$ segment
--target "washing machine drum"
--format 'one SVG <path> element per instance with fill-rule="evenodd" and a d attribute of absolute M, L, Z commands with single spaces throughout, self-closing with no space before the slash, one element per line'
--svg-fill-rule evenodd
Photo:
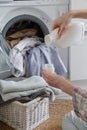
<path fill-rule="evenodd" d="M 4 54 L 8 56 L 11 48 L 21 39 L 19 38 L 22 37 L 23 39 L 24 35 L 25 37 L 26 35 L 31 37 L 31 35 L 33 36 L 37 36 L 43 38 L 44 40 L 44 36 L 49 33 L 49 29 L 52 27 L 50 27 L 52 22 L 50 18 L 45 13 L 40 11 L 40 10 L 34 8 L 30 8 L 30 7 L 28 8 L 18 8 L 18 9 L 16 8 L 8 12 L 1 22 L 3 23 L 1 28 L 2 28 L 0 36 L 0 44 L 2 48 L 5 53 Z M 6 77 L 6 72 L 3 77 L 7 78 Z M 1 70 L 0 73 L 2 76 Z M 42 16 L 44 16 L 44 20 L 43 18 Z M 2 78 L 1 75 L 0 78 Z M 25 33 L 25 35 L 23 34 Z M 21 36 L 19 37 L 17 36 Z M 45 19 L 46 18 L 48 19 Z M 10 44 L 11 43 L 13 44 Z M 3 65 L 2 66 L 3 68 Z M 8 77 L 8 74 L 7 75 Z"/>
<path fill-rule="evenodd" d="M 9 52 L 10 46 L 11 48 L 14 47 L 17 43 L 17 42 L 21 41 L 19 40 L 26 36 L 33 37 L 31 36 L 36 36 L 44 39 L 44 36 L 49 33 L 49 31 L 46 25 L 39 19 L 33 16 L 27 15 L 20 15 L 22 16 L 18 16 L 9 21 L 5 26 L 2 31 L 2 33 L 3 39 L 4 37 L 7 42 L 7 45 L 6 42 L 4 42 L 2 43 L 4 47 L 4 48 L 8 54 Z"/>
<path fill-rule="evenodd" d="M 0 43 L 3 51 L 5 52 L 3 57 L 7 58 L 2 61 L 4 62 L 3 65 L 5 63 L 6 65 L 5 66 L 4 68 L 8 69 L 8 67 L 6 67 L 6 66 L 10 66 L 9 63 L 9 61 L 8 56 L 11 49 L 13 47 L 23 38 L 26 36 L 33 37 L 31 36 L 36 36 L 41 38 L 44 39 L 44 36 L 49 33 L 49 31 L 46 25 L 39 19 L 33 16 L 27 15 L 22 15 L 18 16 L 10 20 L 4 27 L 2 31 L 2 34 L 0 34 L 0 41 L 1 41 Z M 11 73 L 9 70 L 9 74 L 8 72 L 7 77 L 12 74 Z M 2 68 L 1 70 L 3 70 L 3 66 L 1 64 Z M 3 75 L 5 75 L 4 77 L 6 78 L 6 73 Z M 1 75 L 3 74 L 0 71 Z M 0 78 L 3 78 L 2 75 Z"/>

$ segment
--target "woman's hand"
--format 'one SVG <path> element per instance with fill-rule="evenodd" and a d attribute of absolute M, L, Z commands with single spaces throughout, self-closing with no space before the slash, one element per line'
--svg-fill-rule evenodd
<path fill-rule="evenodd" d="M 73 85 L 62 76 L 59 75 L 55 73 L 49 72 L 47 70 L 43 69 L 42 73 L 43 77 L 49 85 L 54 87 L 57 88 L 61 89 L 63 91 L 68 94 L 72 96 L 73 92 L 76 87 Z"/>
<path fill-rule="evenodd" d="M 50 72 L 46 71 L 48 70 L 43 69 L 42 73 L 43 77 L 47 83 L 51 86 L 53 86 L 59 88 L 60 84 L 62 81 L 63 77 L 58 75 L 57 74 L 53 72 L 54 73 Z"/>
<path fill-rule="evenodd" d="M 64 32 L 66 30 L 67 26 L 71 20 L 72 16 L 72 14 L 73 13 L 69 12 L 60 17 L 54 20 L 53 24 L 52 29 L 53 30 L 57 28 L 59 28 L 58 33 L 58 38 L 60 38 Z"/>

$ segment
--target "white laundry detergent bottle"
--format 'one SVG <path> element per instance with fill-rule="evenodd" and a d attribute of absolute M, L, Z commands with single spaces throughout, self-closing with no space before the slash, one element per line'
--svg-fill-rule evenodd
<path fill-rule="evenodd" d="M 71 46 L 80 44 L 81 42 L 84 38 L 84 32 L 85 30 L 84 23 L 79 21 L 74 21 L 70 23 L 65 31 L 61 37 L 62 38 L 58 38 L 57 34 L 58 36 L 58 28 L 52 31 L 50 34 L 46 35 L 44 39 L 46 44 L 49 45 L 53 45 L 59 48 L 62 48 L 71 47 Z"/>

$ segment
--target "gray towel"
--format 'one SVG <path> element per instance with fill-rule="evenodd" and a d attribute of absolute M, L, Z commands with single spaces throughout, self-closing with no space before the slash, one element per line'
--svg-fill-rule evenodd
<path fill-rule="evenodd" d="M 50 101 L 56 100 L 55 99 L 57 94 L 58 95 L 61 91 L 58 89 L 50 87 L 42 77 L 38 76 L 32 76 L 32 77 L 25 79 L 26 80 L 15 82 L 17 81 L 10 81 L 0 80 L 0 94 L 2 98 L 3 101 L 7 101 L 13 99 L 17 97 L 28 96 L 35 93 L 36 92 L 42 89 L 46 90 L 46 91 L 50 92 L 50 96 L 49 97 Z"/>

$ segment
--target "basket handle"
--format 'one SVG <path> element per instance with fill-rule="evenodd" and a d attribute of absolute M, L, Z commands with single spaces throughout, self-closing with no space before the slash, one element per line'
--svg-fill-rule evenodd
<path fill-rule="evenodd" d="M 37 102 L 36 106 L 34 107 L 33 112 L 41 103 L 41 102 L 44 98 L 45 97 L 41 97 Z"/>

